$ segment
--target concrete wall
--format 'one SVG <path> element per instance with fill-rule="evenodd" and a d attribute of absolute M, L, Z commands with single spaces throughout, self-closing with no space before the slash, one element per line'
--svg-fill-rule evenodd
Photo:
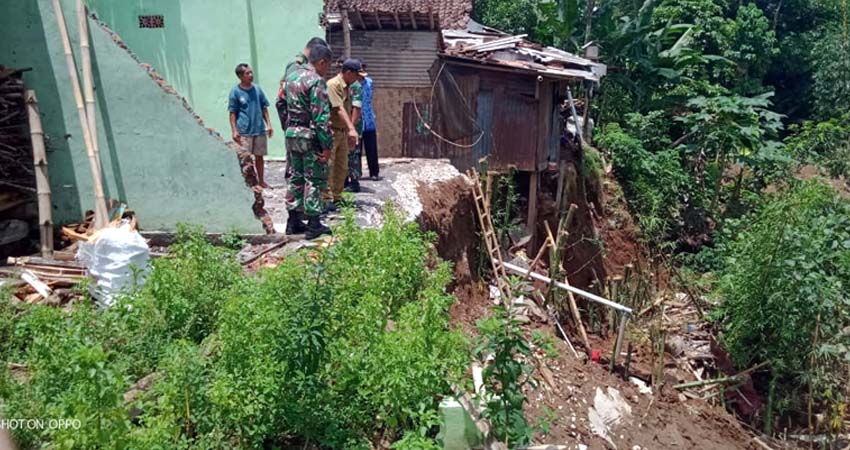
<path fill-rule="evenodd" d="M 255 82 L 261 86 L 272 103 L 277 93 L 284 66 L 304 45 L 309 38 L 325 34 L 317 22 L 323 4 L 321 0 L 182 0 L 87 0 L 94 12 L 124 40 L 141 61 L 150 64 L 183 95 L 208 126 L 220 132 L 227 139 L 231 138 L 227 109 L 227 96 L 237 80 L 233 70 L 241 61 L 251 64 L 255 70 Z M 139 15 L 163 15 L 165 28 L 139 28 Z M 272 156 L 284 156 L 284 142 L 281 134 L 273 138 L 269 148 Z M 279 122 L 273 109 L 269 111 L 275 131 L 279 133 Z"/>
<path fill-rule="evenodd" d="M 163 90 L 127 52 L 113 42 L 111 35 L 94 22 L 90 21 L 97 102 L 97 125 L 107 197 L 121 199 L 139 214 L 140 226 L 149 230 L 172 230 L 178 222 L 202 224 L 210 231 L 225 231 L 234 228 L 244 231 L 261 232 L 261 226 L 251 212 L 253 196 L 241 177 L 235 154 L 200 126 L 184 107 L 180 98 Z M 0 64 L 18 68 L 29 67 L 34 69 L 23 77 L 28 87 L 36 91 L 46 134 L 51 186 L 53 193 L 54 219 L 58 223 L 79 221 L 84 211 L 93 207 L 93 192 L 87 157 L 51 0 L 29 0 L 16 3 L 16 8 L 5 8 L 0 20 L 3 37 L 0 41 Z M 62 0 L 66 20 L 73 42 L 79 42 L 73 0 Z"/>

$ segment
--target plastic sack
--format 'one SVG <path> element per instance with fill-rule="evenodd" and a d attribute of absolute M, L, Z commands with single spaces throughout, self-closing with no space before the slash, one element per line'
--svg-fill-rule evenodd
<path fill-rule="evenodd" d="M 93 297 L 103 306 L 109 307 L 114 304 L 116 296 L 122 291 L 131 289 L 142 285 L 149 269 L 150 250 L 144 238 L 127 223 L 118 227 L 110 227 L 100 230 L 91 241 L 80 243 L 76 257 L 86 268 L 93 281 L 90 291 Z"/>

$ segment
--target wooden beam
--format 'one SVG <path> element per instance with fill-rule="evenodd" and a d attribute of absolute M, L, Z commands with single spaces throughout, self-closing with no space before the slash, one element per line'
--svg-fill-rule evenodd
<path fill-rule="evenodd" d="M 354 10 L 354 13 L 358 23 L 361 29 L 365 30 L 368 28 L 367 27 L 363 18 L 362 15 L 359 10 Z"/>
<path fill-rule="evenodd" d="M 347 9 L 342 9 L 341 13 L 342 17 L 342 27 L 344 46 L 344 54 L 345 58 L 351 58 L 350 24 Z"/>
<path fill-rule="evenodd" d="M 401 30 L 402 28 L 398 13 L 396 11 L 394 14 L 394 18 L 396 26 L 398 30 Z"/>
<path fill-rule="evenodd" d="M 383 28 L 382 25 L 380 18 L 377 12 L 373 12 L 374 17 L 377 27 L 379 30 Z"/>
<path fill-rule="evenodd" d="M 409 11 L 409 14 L 412 26 L 414 30 L 418 30 L 417 23 L 414 11 L 411 8 Z"/>
<path fill-rule="evenodd" d="M 433 11 L 429 11 L 429 26 L 431 31 L 434 31 L 435 29 L 435 20 Z"/>
<path fill-rule="evenodd" d="M 532 252 L 537 250 L 537 244 L 535 239 L 536 235 L 537 221 L 537 196 L 539 180 L 539 174 L 535 166 L 535 170 L 531 173 L 530 182 L 528 202 L 527 231 L 531 236 L 530 244 Z"/>

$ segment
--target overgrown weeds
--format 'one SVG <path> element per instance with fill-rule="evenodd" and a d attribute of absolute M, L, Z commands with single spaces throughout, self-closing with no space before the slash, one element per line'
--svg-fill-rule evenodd
<path fill-rule="evenodd" d="M 25 364 L 29 375 L 24 379 L 0 371 L 0 415 L 7 417 L 42 417 L 75 418 L 83 422 L 78 430 L 15 430 L 15 437 L 22 448 L 161 448 L 166 449 L 264 448 L 309 442 L 323 448 L 369 448 L 370 442 L 404 440 L 434 443 L 436 408 L 441 397 L 451 392 L 450 384 L 458 381 L 468 360 L 468 345 L 462 335 L 448 326 L 448 309 L 454 299 L 444 292 L 450 277 L 449 266 L 432 255 L 428 237 L 390 212 L 382 230 L 358 230 L 350 216 L 337 231 L 339 241 L 331 247 L 298 254 L 254 277 L 243 274 L 232 250 L 207 244 L 199 230 L 184 228 L 171 258 L 156 260 L 146 286 L 121 298 L 113 308 L 101 311 L 85 302 L 67 311 L 41 306 L 28 306 L 23 315 L 4 299 L 0 309 L 3 360 Z M 123 395 L 138 379 L 155 372 L 152 388 L 129 404 Z"/>

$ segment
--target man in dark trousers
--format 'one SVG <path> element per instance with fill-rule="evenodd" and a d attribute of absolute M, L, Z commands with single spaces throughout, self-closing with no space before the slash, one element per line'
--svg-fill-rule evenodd
<path fill-rule="evenodd" d="M 375 116 L 372 103 L 373 95 L 373 80 L 367 75 L 361 80 L 362 90 L 362 118 L 363 130 L 362 135 L 363 145 L 366 155 L 370 178 L 373 181 L 378 181 L 382 179 L 379 175 L 378 152 Z"/>

